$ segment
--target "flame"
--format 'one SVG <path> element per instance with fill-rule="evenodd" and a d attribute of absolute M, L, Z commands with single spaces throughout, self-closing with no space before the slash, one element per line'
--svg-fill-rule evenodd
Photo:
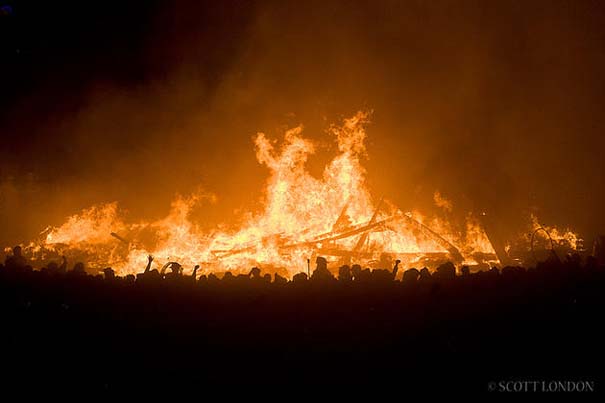
<path fill-rule="evenodd" d="M 443 197 L 439 191 L 435 191 L 433 198 L 436 205 L 441 208 L 448 212 L 451 212 L 453 208 L 453 203 L 449 200 Z"/>
<path fill-rule="evenodd" d="M 569 229 L 563 230 L 558 229 L 555 227 L 541 224 L 537 216 L 531 213 L 530 220 L 531 228 L 536 237 L 542 238 L 544 240 L 550 238 L 554 243 L 566 245 L 575 250 L 578 249 L 579 245 L 582 240 L 578 238 L 578 235 Z"/>
<path fill-rule="evenodd" d="M 464 263 L 474 263 L 476 253 L 494 254 L 494 250 L 476 217 L 468 214 L 465 228 L 457 231 L 449 222 L 435 218 L 426 218 L 417 211 L 404 213 L 387 200 L 374 200 L 368 191 L 362 159 L 366 157 L 365 139 L 370 113 L 361 111 L 339 124 L 330 126 L 328 132 L 336 141 L 338 153 L 325 167 L 321 178 L 314 178 L 305 168 L 305 163 L 316 148 L 314 142 L 302 136 L 303 127 L 299 126 L 286 131 L 281 145 L 259 132 L 254 139 L 257 161 L 268 168 L 269 174 L 264 193 L 264 208 L 256 214 L 250 214 L 246 222 L 235 230 L 202 231 L 189 217 L 192 207 L 207 200 L 215 200 L 215 196 L 201 192 L 187 197 L 176 197 L 167 216 L 161 220 L 125 223 L 116 202 L 94 206 L 68 218 L 63 225 L 48 230 L 41 241 L 31 243 L 27 249 L 34 258 L 42 260 L 53 254 L 66 254 L 84 258 L 92 268 L 112 266 L 119 274 L 142 272 L 148 253 L 156 257 L 155 266 L 176 260 L 190 270 L 196 264 L 201 264 L 202 271 L 247 270 L 254 265 L 291 275 L 306 270 L 307 260 L 321 254 L 331 256 L 332 261 L 349 261 L 369 264 L 387 256 L 401 259 L 406 265 L 421 261 L 425 257 L 433 253 L 445 259 L 458 254 Z M 452 212 L 453 204 L 436 191 L 434 202 L 446 212 Z"/>
<path fill-rule="evenodd" d="M 93 245 L 106 243 L 111 241 L 111 232 L 125 229 L 125 225 L 118 216 L 118 206 L 117 202 L 92 207 L 83 211 L 81 214 L 70 216 L 64 224 L 57 228 L 51 229 L 46 236 L 45 242 L 50 245 L 63 243 L 72 245 L 76 247 L 89 244 Z"/>

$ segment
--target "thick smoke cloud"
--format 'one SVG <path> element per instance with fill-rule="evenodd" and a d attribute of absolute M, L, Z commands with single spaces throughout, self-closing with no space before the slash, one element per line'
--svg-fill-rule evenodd
<path fill-rule="evenodd" d="M 276 138 L 283 129 L 303 122 L 306 135 L 319 142 L 318 152 L 308 164 L 316 174 L 337 145 L 325 133 L 328 125 L 361 109 L 374 110 L 368 133 L 368 183 L 377 197 L 384 195 L 404 209 L 431 210 L 435 189 L 453 201 L 455 211 L 488 211 L 503 232 L 518 231 L 523 214 L 534 211 L 549 224 L 573 227 L 589 238 L 605 229 L 602 205 L 605 175 L 599 152 L 604 149 L 603 110 L 605 95 L 604 8 L 599 2 L 583 1 L 484 2 L 472 1 L 238 2 L 172 2 L 154 1 L 109 8 L 107 4 L 65 5 L 12 4 L 14 13 L 0 22 L 3 37 L 1 70 L 4 90 L 0 96 L 0 153 L 2 244 L 22 241 L 91 203 L 118 200 L 132 218 L 163 216 L 175 192 L 187 193 L 199 187 L 217 195 L 217 204 L 202 206 L 195 217 L 209 227 L 218 223 L 237 221 L 240 212 L 257 209 L 267 171 L 255 161 L 252 138 L 258 130 Z"/>

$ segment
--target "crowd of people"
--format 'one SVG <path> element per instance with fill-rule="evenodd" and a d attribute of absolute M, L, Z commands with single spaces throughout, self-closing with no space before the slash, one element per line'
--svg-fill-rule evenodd
<path fill-rule="evenodd" d="M 256 266 L 246 274 L 198 274 L 199 265 L 189 274 L 183 274 L 183 267 L 175 261 L 153 270 L 153 257 L 149 255 L 147 266 L 137 275 L 117 276 L 111 268 L 90 276 L 81 262 L 70 267 L 67 259 L 34 270 L 17 246 L 0 267 L 0 314 L 5 325 L 0 340 L 7 353 L 4 362 L 10 373 L 0 379 L 13 385 L 32 381 L 61 389 L 67 381 L 100 392 L 127 389 L 143 385 L 150 390 L 165 387 L 193 388 L 225 384 L 314 386 L 335 385 L 355 387 L 378 384 L 418 390 L 437 386 L 470 392 L 485 392 L 489 382 L 514 377 L 587 377 L 598 382 L 605 351 L 600 321 L 605 303 L 605 266 L 596 258 L 571 255 L 559 260 L 556 256 L 531 268 L 507 267 L 475 272 L 446 262 L 434 270 L 402 269 L 398 260 L 390 268 L 370 270 L 352 264 L 329 270 L 327 260 L 319 256 L 310 277 L 301 272 L 291 279 L 266 273 Z"/>

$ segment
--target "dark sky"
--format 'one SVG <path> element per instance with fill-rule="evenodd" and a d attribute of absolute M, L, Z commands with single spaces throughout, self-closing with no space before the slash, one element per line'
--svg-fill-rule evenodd
<path fill-rule="evenodd" d="M 176 192 L 187 193 L 199 187 L 217 194 L 218 203 L 199 211 L 199 219 L 210 226 L 257 208 L 267 171 L 255 161 L 252 136 L 260 130 L 276 138 L 283 128 L 303 122 L 308 136 L 320 142 L 320 151 L 309 164 L 315 174 L 336 147 L 324 131 L 328 125 L 365 108 L 374 111 L 368 133 L 368 180 L 374 195 L 388 197 L 403 208 L 429 209 L 435 189 L 452 199 L 458 211 L 489 211 L 506 231 L 515 231 L 527 212 L 536 212 L 545 223 L 571 227 L 589 239 L 597 233 L 605 233 L 604 185 L 605 29 L 605 6 L 599 1 L 235 1 L 23 2 L 0 0 L 0 5 L 10 5 L 13 13 L 0 16 L 0 207 L 1 243 L 19 241 L 93 203 L 119 200 L 133 218 L 162 216 Z"/>

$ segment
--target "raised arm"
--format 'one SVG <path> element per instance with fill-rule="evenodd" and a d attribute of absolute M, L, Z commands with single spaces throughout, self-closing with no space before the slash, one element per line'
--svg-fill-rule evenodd
<path fill-rule="evenodd" d="M 151 266 L 152 263 L 154 259 L 152 255 L 148 255 L 148 263 L 146 267 L 144 272 L 145 274 L 149 273 Z"/>
<path fill-rule="evenodd" d="M 398 267 L 401 262 L 398 258 L 395 262 L 395 264 L 392 271 L 392 278 L 395 279 L 398 272 L 399 267 Z"/>

